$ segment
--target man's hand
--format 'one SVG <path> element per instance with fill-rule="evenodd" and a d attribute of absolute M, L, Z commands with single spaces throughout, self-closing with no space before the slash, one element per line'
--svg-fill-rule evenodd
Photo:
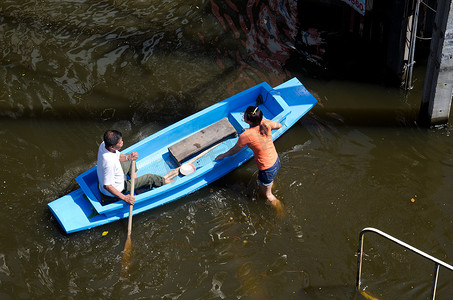
<path fill-rule="evenodd" d="M 130 205 L 134 205 L 135 201 L 135 197 L 129 194 L 130 195 L 124 195 L 124 198 L 122 200 L 130 204 Z"/>
<path fill-rule="evenodd" d="M 128 155 L 130 155 L 130 160 L 137 160 L 138 158 L 138 152 L 132 152 Z"/>
<path fill-rule="evenodd" d="M 135 199 L 135 197 L 129 194 L 130 195 L 125 195 L 120 192 L 115 188 L 111 185 L 104 185 L 104 188 L 112 194 L 118 198 L 122 200 L 131 205 L 134 205 Z"/>
<path fill-rule="evenodd" d="M 136 152 L 132 152 L 126 155 L 124 154 L 120 154 L 120 160 L 121 162 L 128 161 L 133 161 L 138 159 L 138 153 Z"/>

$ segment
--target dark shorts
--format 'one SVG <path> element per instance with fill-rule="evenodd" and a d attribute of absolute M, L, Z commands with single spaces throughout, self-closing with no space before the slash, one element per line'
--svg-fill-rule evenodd
<path fill-rule="evenodd" d="M 271 185 L 274 179 L 277 174 L 280 167 L 280 160 L 278 157 L 277 159 L 273 166 L 265 170 L 259 170 L 258 173 L 258 181 L 260 185 L 267 186 Z"/>

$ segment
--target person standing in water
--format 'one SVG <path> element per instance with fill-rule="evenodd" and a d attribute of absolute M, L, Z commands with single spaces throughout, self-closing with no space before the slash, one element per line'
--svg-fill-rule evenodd
<path fill-rule="evenodd" d="M 272 193 L 272 189 L 273 181 L 280 167 L 280 159 L 273 143 L 271 130 L 281 128 L 282 124 L 270 120 L 264 119 L 262 111 L 257 107 L 249 106 L 244 113 L 244 120 L 250 127 L 240 134 L 239 138 L 236 144 L 230 149 L 228 151 L 217 156 L 215 160 L 220 160 L 226 157 L 233 155 L 246 145 L 253 151 L 256 164 L 258 168 L 258 180 L 260 191 L 274 207 L 281 210 L 281 203 Z"/>

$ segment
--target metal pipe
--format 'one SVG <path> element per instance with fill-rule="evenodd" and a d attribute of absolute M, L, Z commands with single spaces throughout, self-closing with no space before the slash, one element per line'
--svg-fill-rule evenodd
<path fill-rule="evenodd" d="M 439 264 L 435 263 L 435 267 L 433 275 L 432 295 L 432 298 L 430 299 L 434 300 L 436 295 L 437 286 L 439 271 Z"/>
<path fill-rule="evenodd" d="M 405 89 L 408 90 L 413 88 L 412 83 L 411 85 L 412 79 L 413 67 L 415 63 L 414 58 L 416 40 L 416 36 L 418 24 L 419 11 L 420 5 L 421 0 L 417 0 L 415 8 L 414 17 L 413 15 L 412 22 L 410 40 L 409 56 L 407 66 L 407 71 L 405 81 Z"/>
<path fill-rule="evenodd" d="M 360 234 L 359 241 L 360 248 L 358 250 L 358 263 L 357 276 L 357 280 L 356 285 L 358 290 L 360 290 L 361 281 L 362 265 L 363 246 L 364 244 L 364 235 Z"/>
<path fill-rule="evenodd" d="M 360 232 L 359 239 L 358 262 L 357 280 L 356 285 L 359 291 L 360 290 L 362 267 L 363 246 L 364 242 L 364 237 L 365 233 L 369 232 L 373 232 L 413 252 L 435 263 L 435 275 L 433 275 L 432 300 L 433 298 L 434 300 L 436 292 L 439 269 L 440 265 L 453 272 L 453 266 L 450 265 L 422 251 L 394 237 L 377 229 L 371 227 L 367 227 Z"/>

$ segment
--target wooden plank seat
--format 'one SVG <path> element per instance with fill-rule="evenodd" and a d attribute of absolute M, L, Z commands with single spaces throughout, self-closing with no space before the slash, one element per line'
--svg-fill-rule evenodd
<path fill-rule="evenodd" d="M 184 139 L 168 147 L 169 152 L 172 157 L 177 163 L 179 166 L 185 160 L 193 156 L 198 154 L 208 148 L 230 137 L 234 137 L 238 134 L 233 126 L 226 117 L 219 121 L 209 126 L 204 128 Z"/>

